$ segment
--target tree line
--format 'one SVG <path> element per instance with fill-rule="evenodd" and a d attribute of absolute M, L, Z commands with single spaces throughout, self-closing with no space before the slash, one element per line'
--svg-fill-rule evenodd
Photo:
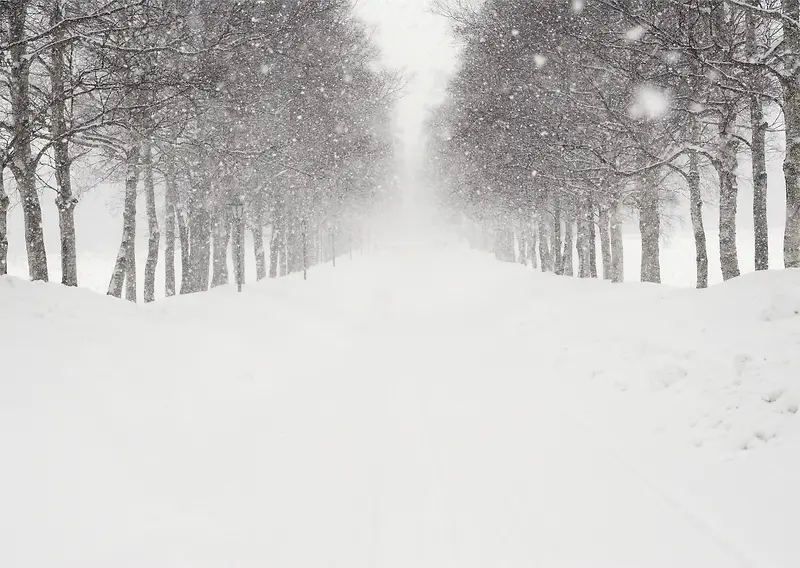
<path fill-rule="evenodd" d="M 0 7 L 0 276 L 6 272 L 8 246 L 7 217 L 10 202 L 2 181 L 7 169 L 11 174 L 24 218 L 24 237 L 31 280 L 49 280 L 40 197 L 52 189 L 59 214 L 62 284 L 78 285 L 75 173 L 75 169 L 100 162 L 124 183 L 123 230 L 107 293 L 137 300 L 136 232 L 137 196 L 144 195 L 148 242 L 143 295 L 146 302 L 155 299 L 155 279 L 163 244 L 166 296 L 202 291 L 228 281 L 227 257 L 231 240 L 244 238 L 232 214 L 234 201 L 244 203 L 247 229 L 252 233 L 258 279 L 284 275 L 336 257 L 337 240 L 357 232 L 359 214 L 378 197 L 388 178 L 393 143 L 389 131 L 389 107 L 399 87 L 399 77 L 376 68 L 377 51 L 348 0 L 2 0 Z M 180 283 L 176 282 L 177 248 L 180 252 Z"/>
<path fill-rule="evenodd" d="M 429 121 L 431 170 L 445 190 L 446 201 L 474 221 L 476 241 L 489 228 L 498 258 L 527 261 L 559 274 L 572 274 L 575 259 L 579 276 L 597 276 L 596 240 L 599 235 L 603 276 L 616 282 L 623 279 L 622 217 L 628 210 L 637 212 L 642 246 L 641 281 L 660 282 L 659 242 L 664 226 L 663 212 L 680 191 L 687 193 L 696 249 L 697 287 L 708 285 L 708 254 L 703 215 L 703 187 L 712 187 L 719 197 L 719 245 L 722 276 L 726 280 L 740 275 L 736 235 L 739 160 L 748 155 L 752 164 L 754 245 L 752 253 L 757 271 L 769 268 L 767 205 L 766 135 L 770 129 L 784 132 L 786 144 L 783 166 L 786 189 L 786 214 L 783 252 L 785 267 L 800 267 L 800 2 L 793 0 L 489 0 L 477 7 L 468 0 L 440 1 L 438 11 L 451 19 L 463 45 L 462 62 L 444 101 Z"/>

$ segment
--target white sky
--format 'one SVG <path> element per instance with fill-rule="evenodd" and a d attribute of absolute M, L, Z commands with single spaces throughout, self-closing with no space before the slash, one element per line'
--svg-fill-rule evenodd
<path fill-rule="evenodd" d="M 411 166 L 421 143 L 421 127 L 426 115 L 426 110 L 439 101 L 448 78 L 455 68 L 457 51 L 446 20 L 429 12 L 430 0 L 356 0 L 357 10 L 361 17 L 375 28 L 375 39 L 382 51 L 383 59 L 388 67 L 404 69 L 409 77 L 409 84 L 405 95 L 398 105 L 396 113 L 396 131 L 404 145 L 406 165 Z"/>

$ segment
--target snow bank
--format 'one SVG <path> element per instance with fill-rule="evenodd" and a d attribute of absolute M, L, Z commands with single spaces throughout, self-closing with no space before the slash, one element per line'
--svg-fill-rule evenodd
<path fill-rule="evenodd" d="M 297 277 L 248 286 L 242 295 L 229 288 L 142 306 L 56 285 L 32 284 L 8 277 L 0 279 L 0 353 L 5 365 L 0 387 L 0 565 L 13 568 L 74 567 L 423 566 L 796 566 L 793 531 L 800 502 L 800 349 L 800 270 L 757 273 L 702 291 L 638 284 L 617 285 L 544 275 L 454 247 L 438 250 L 405 244 L 335 268 L 320 267 L 307 282 Z"/>

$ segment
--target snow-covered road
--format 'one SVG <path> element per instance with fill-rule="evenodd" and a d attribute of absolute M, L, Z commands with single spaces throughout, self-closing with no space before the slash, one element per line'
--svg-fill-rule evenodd
<path fill-rule="evenodd" d="M 226 289 L 140 308 L 91 294 L 6 279 L 0 281 L 0 307 L 11 323 L 3 326 L 0 342 L 11 371 L 0 383 L 0 565 L 11 568 L 312 567 L 680 567 L 793 566 L 800 562 L 793 544 L 797 528 L 800 420 L 797 415 L 800 333 L 798 272 L 753 276 L 706 294 L 648 286 L 580 282 L 536 273 L 458 249 L 404 246 L 314 272 L 308 282 L 292 278 L 251 287 L 239 296 Z"/>

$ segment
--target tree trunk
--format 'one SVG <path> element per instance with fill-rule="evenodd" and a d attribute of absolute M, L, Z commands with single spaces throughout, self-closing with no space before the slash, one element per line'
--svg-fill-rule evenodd
<path fill-rule="evenodd" d="M 610 239 L 609 220 L 607 210 L 601 206 L 599 210 L 598 221 L 600 237 L 602 263 L 603 269 L 603 280 L 612 280 L 613 275 L 612 264 L 612 259 Z"/>
<path fill-rule="evenodd" d="M 588 246 L 587 248 L 588 233 L 585 220 L 585 211 L 584 202 L 580 201 L 577 208 L 576 229 L 576 235 L 575 246 L 578 262 L 578 267 L 577 276 L 585 279 L 588 275 Z"/>
<path fill-rule="evenodd" d="M 698 156 L 696 151 L 689 152 L 689 170 L 688 179 L 690 203 L 690 213 L 694 236 L 696 255 L 697 288 L 706 288 L 708 285 L 708 260 L 706 239 L 702 215 L 702 198 L 700 186 L 700 178 Z"/>
<path fill-rule="evenodd" d="M 232 243 L 232 247 L 235 281 L 240 292 L 245 282 L 245 266 L 244 233 L 245 221 L 243 217 L 242 219 L 233 221 L 231 229 Z"/>
<path fill-rule="evenodd" d="M 7 255 L 8 251 L 7 228 L 7 214 L 9 206 L 9 199 L 5 191 L 4 184 L 4 166 L 0 163 L 0 276 L 7 275 Z"/>
<path fill-rule="evenodd" d="M 126 151 L 126 180 L 123 219 L 123 229 L 121 242 L 107 294 L 118 298 L 122 296 L 123 285 L 125 285 L 126 299 L 133 302 L 137 301 L 136 281 L 135 235 L 136 231 L 136 207 L 137 189 L 140 169 L 139 162 L 140 149 L 138 144 L 131 135 L 132 139 Z"/>
<path fill-rule="evenodd" d="M 280 255 L 282 248 L 283 236 L 282 211 L 279 202 L 273 212 L 272 221 L 272 228 L 270 238 L 270 244 L 269 249 L 270 259 L 269 278 L 275 278 L 279 277 Z"/>
<path fill-rule="evenodd" d="M 760 94 L 765 86 L 763 72 L 759 67 L 750 69 L 752 93 L 749 100 L 751 132 L 751 150 L 753 197 L 753 216 L 755 245 L 754 250 L 755 270 L 767 270 L 769 266 L 769 234 L 767 214 L 767 182 L 765 136 L 768 126 L 763 117 L 763 100 Z M 747 55 L 754 60 L 761 55 L 760 34 L 760 18 L 754 10 L 746 9 L 745 16 L 747 29 L 746 38 Z"/>
<path fill-rule="evenodd" d="M 280 244 L 281 258 L 280 270 L 282 276 L 289 276 L 291 264 L 290 259 L 290 241 L 291 237 L 289 225 L 287 217 L 284 217 L 284 224 L 281 233 L 282 240 Z"/>
<path fill-rule="evenodd" d="M 718 174 L 720 183 L 719 234 L 720 262 L 723 279 L 727 280 L 739 276 L 739 270 L 736 239 L 736 222 L 738 187 L 736 178 L 738 141 L 730 132 L 734 117 L 728 117 L 720 121 L 719 130 L 719 141 L 714 164 Z"/>
<path fill-rule="evenodd" d="M 332 265 L 335 269 L 336 265 L 337 249 L 336 250 L 337 240 L 337 228 L 335 224 L 331 231 L 330 235 L 331 237 L 331 253 Z"/>
<path fill-rule="evenodd" d="M 26 250 L 30 277 L 34 281 L 48 281 L 48 267 L 43 232 L 42 214 L 39 197 L 36 188 L 36 169 L 37 165 L 32 152 L 32 125 L 30 93 L 30 66 L 33 59 L 27 52 L 27 37 L 26 28 L 28 1 L 18 1 L 6 7 L 8 18 L 8 39 L 11 46 L 8 50 L 8 62 L 10 81 L 10 120 L 12 126 L 10 153 L 12 157 L 9 166 L 16 180 L 24 216 Z"/>
<path fill-rule="evenodd" d="M 622 223 L 620 217 L 620 203 L 615 203 L 611 210 L 610 221 L 611 271 L 611 280 L 615 283 L 623 283 L 625 278 L 624 269 L 624 245 L 622 231 Z"/>
<path fill-rule="evenodd" d="M 190 203 L 189 230 L 190 246 L 189 273 L 189 281 L 190 285 L 187 291 L 191 293 L 203 292 L 209 289 L 209 276 L 211 260 L 212 218 L 204 203 Z"/>
<path fill-rule="evenodd" d="M 553 260 L 551 252 L 553 248 L 549 239 L 549 234 L 548 223 L 545 214 L 540 211 L 537 219 L 538 231 L 539 250 L 541 267 L 542 272 L 553 272 Z"/>
<path fill-rule="evenodd" d="M 213 232 L 213 259 L 211 288 L 228 284 L 229 279 L 228 268 L 228 252 L 231 241 L 231 222 L 224 210 L 217 211 Z M 236 255 L 236 234 L 234 234 L 233 248 L 234 271 L 238 265 Z"/>
<path fill-rule="evenodd" d="M 639 223 L 641 238 L 641 269 L 640 278 L 642 282 L 660 283 L 660 219 L 658 189 L 655 185 L 655 176 L 647 176 L 643 182 L 639 198 Z"/>
<path fill-rule="evenodd" d="M 77 204 L 77 199 L 73 194 L 71 184 L 71 162 L 69 154 L 69 142 L 67 135 L 65 92 L 65 64 L 67 45 L 63 42 L 64 28 L 55 26 L 63 21 L 60 1 L 54 1 L 50 24 L 55 30 L 51 55 L 50 78 L 53 100 L 50 106 L 51 114 L 50 132 L 53 143 L 54 167 L 57 189 L 56 205 L 59 213 L 59 222 L 61 251 L 62 285 L 78 286 L 76 240 L 74 210 Z"/>
<path fill-rule="evenodd" d="M 528 245 L 528 235 L 529 229 L 524 217 L 518 217 L 514 224 L 515 230 L 517 237 L 518 249 L 517 262 L 523 265 L 527 265 L 529 256 Z"/>
<path fill-rule="evenodd" d="M 594 278 L 598 277 L 597 265 L 596 242 L 596 231 L 595 214 L 596 206 L 593 199 L 589 198 L 587 205 L 586 217 L 587 245 L 588 249 L 589 277 Z"/>
<path fill-rule="evenodd" d="M 165 297 L 175 296 L 176 290 L 175 261 L 176 217 L 177 213 L 176 206 L 177 196 L 175 164 L 174 156 L 170 152 L 166 156 L 165 187 Z"/>
<path fill-rule="evenodd" d="M 751 111 L 751 125 L 753 129 L 751 146 L 753 187 L 753 211 L 755 246 L 754 253 L 756 270 L 767 270 L 769 266 L 769 231 L 767 215 L 767 182 L 765 136 L 767 125 L 763 118 L 763 108 L 760 96 L 753 96 L 750 103 Z"/>
<path fill-rule="evenodd" d="M 563 274 L 564 265 L 562 253 L 561 212 L 560 200 L 557 192 L 553 197 L 553 218 L 552 233 L 553 269 L 554 273 L 558 275 Z"/>
<path fill-rule="evenodd" d="M 152 144 L 148 136 L 143 143 L 143 158 L 144 180 L 148 226 L 148 254 L 145 269 L 144 292 L 144 301 L 147 303 L 155 301 L 155 280 L 158 260 L 160 241 L 160 233 L 157 216 L 152 160 Z"/>
<path fill-rule="evenodd" d="M 527 225 L 527 230 L 529 231 L 528 246 L 528 251 L 531 267 L 535 269 L 538 268 L 537 255 L 537 238 L 536 215 L 535 213 L 530 216 Z"/>
<path fill-rule="evenodd" d="M 785 122 L 785 132 L 786 148 L 783 165 L 786 190 L 786 213 L 784 239 L 784 267 L 789 268 L 800 268 L 800 68 L 797 63 L 797 55 L 800 51 L 800 30 L 796 25 L 800 17 L 800 0 L 783 0 L 784 13 L 788 20 L 783 26 L 783 40 L 785 51 L 790 54 L 795 54 L 791 63 L 792 74 L 782 79 L 783 98 L 784 100 L 783 111 Z"/>
<path fill-rule="evenodd" d="M 264 237 L 261 217 L 259 217 L 256 221 L 251 230 L 254 243 L 254 250 L 256 266 L 256 277 L 258 281 L 265 279 L 267 276 L 266 255 L 264 245 Z"/>
<path fill-rule="evenodd" d="M 572 213 L 565 211 L 564 218 L 564 247 L 562 259 L 562 274 L 568 276 L 574 276 L 574 260 L 573 256 L 574 244 L 574 221 Z"/>
<path fill-rule="evenodd" d="M 191 257 L 191 243 L 190 228 L 185 214 L 179 210 L 176 210 L 176 219 L 178 226 L 178 233 L 181 251 L 181 281 L 180 294 L 184 294 L 191 293 L 192 282 Z"/>
<path fill-rule="evenodd" d="M 308 226 L 305 217 L 301 222 L 301 255 L 303 276 L 304 280 L 307 280 L 307 273 L 309 265 L 308 252 Z"/>

